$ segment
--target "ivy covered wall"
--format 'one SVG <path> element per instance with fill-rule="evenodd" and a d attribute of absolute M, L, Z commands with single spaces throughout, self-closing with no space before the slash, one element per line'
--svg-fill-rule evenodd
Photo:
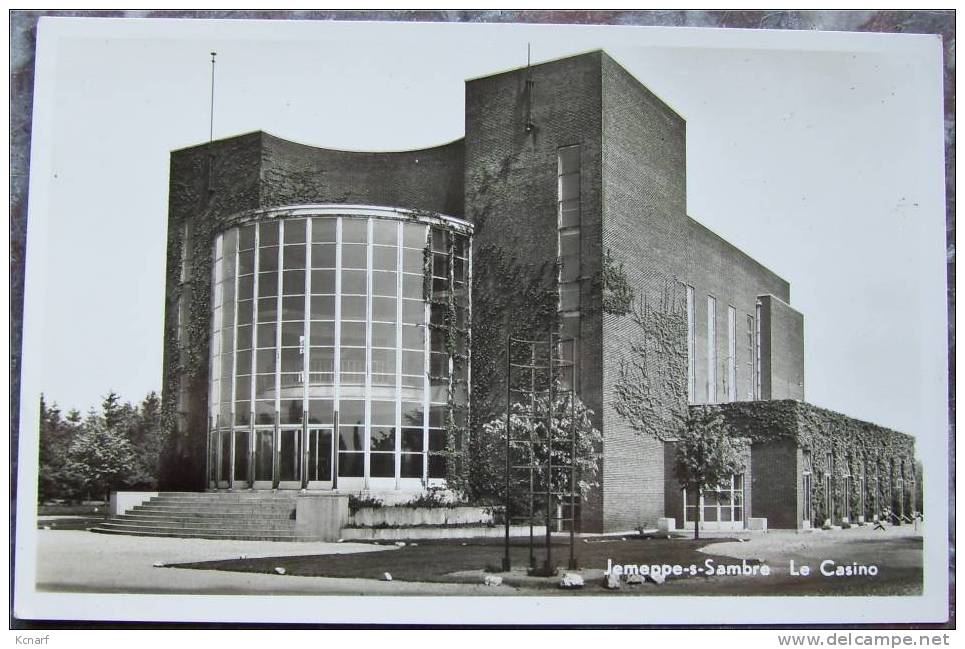
<path fill-rule="evenodd" d="M 797 503 L 798 512 L 795 521 L 811 520 L 813 526 L 821 526 L 830 518 L 832 523 L 840 524 L 850 509 L 850 522 L 856 522 L 858 515 L 870 521 L 875 517 L 905 516 L 908 520 L 917 509 L 916 485 L 922 479 L 915 462 L 915 440 L 912 436 L 799 401 L 798 400 L 740 402 L 690 407 L 697 411 L 713 411 L 721 413 L 735 434 L 750 439 L 754 445 L 791 442 L 797 449 L 795 466 L 779 467 L 785 473 L 792 472 L 796 475 Z M 803 475 L 809 465 L 811 472 L 811 513 L 804 512 Z M 850 497 L 846 496 L 849 477 L 851 482 Z M 825 478 L 831 476 L 829 494 Z M 833 504 L 833 517 L 829 511 L 829 504 Z M 757 485 L 758 491 L 767 485 Z"/>

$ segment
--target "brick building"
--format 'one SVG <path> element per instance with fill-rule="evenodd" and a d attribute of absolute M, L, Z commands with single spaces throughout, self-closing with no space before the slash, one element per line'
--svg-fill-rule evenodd
<path fill-rule="evenodd" d="M 913 438 L 804 404 L 803 316 L 790 306 L 790 284 L 686 215 L 686 122 L 604 52 L 598 51 L 467 81 L 465 138 L 440 147 L 400 153 L 337 152 L 289 142 L 258 132 L 173 152 L 169 222 L 164 401 L 172 425 L 166 484 L 183 488 L 306 488 L 405 492 L 445 484 L 466 473 L 467 436 L 505 409 L 504 342 L 509 334 L 540 335 L 551 327 L 576 340 L 577 392 L 602 432 L 599 487 L 580 505 L 580 527 L 586 531 L 633 529 L 670 517 L 685 525 L 700 511 L 707 526 L 741 527 L 749 517 L 765 517 L 773 528 L 851 520 L 890 509 L 910 514 L 916 504 Z M 684 496 L 672 473 L 673 440 L 690 409 L 717 408 L 734 429 L 753 440 L 746 472 L 700 502 Z M 647 390 L 635 418 L 621 411 L 620 397 L 629 381 Z M 628 360 L 646 355 L 638 376 L 627 372 Z"/>

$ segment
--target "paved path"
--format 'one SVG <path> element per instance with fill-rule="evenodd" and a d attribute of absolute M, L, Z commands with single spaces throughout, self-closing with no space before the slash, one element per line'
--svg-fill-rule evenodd
<path fill-rule="evenodd" d="M 370 544 L 277 542 L 161 538 L 99 534 L 78 530 L 42 530 L 37 531 L 37 590 L 60 592 L 124 593 L 259 594 L 318 595 L 344 594 L 391 595 L 409 594 L 424 595 L 459 594 L 493 594 L 496 589 L 464 584 L 430 584 L 316 577 L 307 577 L 154 567 L 155 561 L 167 564 L 234 558 L 330 554 L 395 550 L 393 546 L 375 546 Z"/>

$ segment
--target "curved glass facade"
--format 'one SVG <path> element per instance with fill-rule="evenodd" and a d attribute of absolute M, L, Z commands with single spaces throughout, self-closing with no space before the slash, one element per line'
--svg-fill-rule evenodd
<path fill-rule="evenodd" d="M 416 216 L 390 210 L 312 215 L 303 211 L 264 216 L 218 234 L 213 249 L 211 361 L 209 398 L 208 481 L 211 488 L 415 489 L 444 485 L 448 464 L 460 449 L 468 415 L 470 226 L 454 219 Z"/>

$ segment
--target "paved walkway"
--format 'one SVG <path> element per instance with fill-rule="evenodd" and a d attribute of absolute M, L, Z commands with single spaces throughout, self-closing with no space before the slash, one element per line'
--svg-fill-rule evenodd
<path fill-rule="evenodd" d="M 497 594 L 493 588 L 461 584 L 433 584 L 261 574 L 154 567 L 155 561 L 167 564 L 234 558 L 331 554 L 395 550 L 394 546 L 375 546 L 371 544 L 276 542 L 162 538 L 99 534 L 77 530 L 42 530 L 37 531 L 37 590 L 58 592 L 193 594 L 385 595 Z"/>

